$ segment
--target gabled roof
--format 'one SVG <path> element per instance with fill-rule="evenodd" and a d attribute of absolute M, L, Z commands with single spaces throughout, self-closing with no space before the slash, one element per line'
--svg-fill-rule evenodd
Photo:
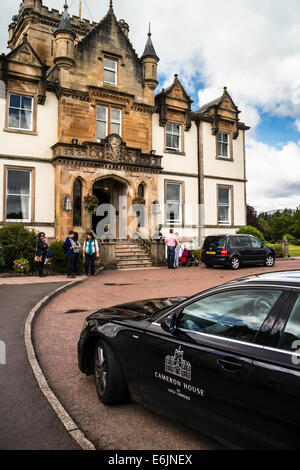
<path fill-rule="evenodd" d="M 190 97 L 185 90 L 183 86 L 178 78 L 178 74 L 175 74 L 173 83 L 168 87 L 161 90 L 161 92 L 156 95 L 156 97 L 168 95 L 176 86 L 181 88 L 182 91 L 184 96 L 188 102 L 192 103 L 193 101 Z"/>
<path fill-rule="evenodd" d="M 131 42 L 127 36 L 125 34 L 118 21 L 116 17 L 113 9 L 111 5 L 108 11 L 104 17 L 100 21 L 91 31 L 78 42 L 78 46 L 77 46 L 79 50 L 83 50 L 85 47 L 93 37 L 99 30 L 104 29 L 108 22 L 114 22 L 126 41 L 136 59 L 139 60 L 138 54 L 136 52 Z"/>
<path fill-rule="evenodd" d="M 234 109 L 239 113 L 239 111 L 237 107 L 233 101 L 227 90 L 227 87 L 224 87 L 224 91 L 223 95 L 216 99 L 208 103 L 201 106 L 197 112 L 202 114 L 207 112 L 212 108 L 221 104 L 225 98 L 226 97 L 228 97 L 230 100 L 232 104 Z"/>
<path fill-rule="evenodd" d="M 6 59 L 10 59 L 11 61 L 14 57 L 18 56 L 19 52 L 29 53 L 32 54 L 32 65 L 39 65 L 39 66 L 48 68 L 46 64 L 42 61 L 31 45 L 28 40 L 28 35 L 26 32 L 23 36 L 23 40 L 16 48 L 11 51 L 6 55 Z M 31 64 L 27 62 L 26 62 L 29 66 Z"/>

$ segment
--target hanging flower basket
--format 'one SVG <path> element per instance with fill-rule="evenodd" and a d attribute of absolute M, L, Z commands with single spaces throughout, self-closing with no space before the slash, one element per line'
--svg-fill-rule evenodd
<path fill-rule="evenodd" d="M 139 196 L 137 196 L 133 199 L 132 203 L 133 205 L 137 205 L 137 204 L 141 205 L 145 205 L 146 203 L 145 199 Z"/>
<path fill-rule="evenodd" d="M 93 214 L 95 214 L 99 205 L 99 200 L 96 196 L 92 195 L 86 195 L 84 198 L 84 206 L 87 211 Z"/>

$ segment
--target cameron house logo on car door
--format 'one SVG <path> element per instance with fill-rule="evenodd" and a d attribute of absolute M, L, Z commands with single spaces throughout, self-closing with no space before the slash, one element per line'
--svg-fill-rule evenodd
<path fill-rule="evenodd" d="M 191 363 L 183 359 L 184 350 L 183 352 L 181 349 L 181 345 L 179 348 L 175 350 L 175 354 L 172 356 L 168 355 L 165 360 L 165 371 L 182 378 L 184 379 L 191 380 Z"/>

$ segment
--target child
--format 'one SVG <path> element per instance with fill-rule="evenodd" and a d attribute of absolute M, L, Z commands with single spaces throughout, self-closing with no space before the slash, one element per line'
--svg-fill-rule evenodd
<path fill-rule="evenodd" d="M 96 256 L 99 257 L 99 248 L 97 240 L 93 237 L 95 236 L 91 232 L 87 234 L 87 238 L 83 246 L 83 256 L 85 259 L 85 270 L 87 277 L 89 274 L 89 267 L 91 264 L 91 275 L 95 277 L 95 260 Z"/>

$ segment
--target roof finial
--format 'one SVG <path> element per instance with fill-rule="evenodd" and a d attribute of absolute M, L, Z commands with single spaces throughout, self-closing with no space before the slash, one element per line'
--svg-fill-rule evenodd
<path fill-rule="evenodd" d="M 227 87 L 225 85 L 224 89 L 224 93 L 227 93 Z"/>
<path fill-rule="evenodd" d="M 151 24 L 149 21 L 149 29 L 148 36 L 149 36 L 153 35 L 151 33 Z"/>
<path fill-rule="evenodd" d="M 66 9 L 67 11 L 68 7 L 67 0 L 65 0 L 64 9 Z"/>
<path fill-rule="evenodd" d="M 113 9 L 113 0 L 110 0 L 110 9 Z"/>

